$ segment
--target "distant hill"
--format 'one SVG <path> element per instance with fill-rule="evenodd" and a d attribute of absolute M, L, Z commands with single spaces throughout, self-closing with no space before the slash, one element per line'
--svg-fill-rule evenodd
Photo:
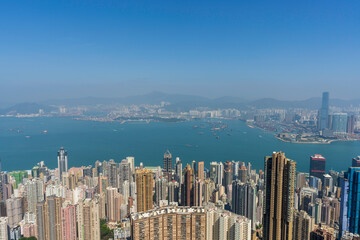
<path fill-rule="evenodd" d="M 188 111 L 197 108 L 211 109 L 228 108 L 234 108 L 243 110 L 255 108 L 300 108 L 319 109 L 321 105 L 321 98 L 312 98 L 304 100 L 298 100 L 292 101 L 284 100 L 280 100 L 273 98 L 264 98 L 250 101 L 242 98 L 225 96 L 218 98 L 209 98 L 200 96 L 180 94 L 171 94 L 160 92 L 150 92 L 152 93 L 142 95 L 122 97 L 113 98 L 99 97 L 92 97 L 65 99 L 54 99 L 40 102 L 39 104 L 35 103 L 28 103 L 18 104 L 10 108 L 0 110 L 2 114 L 13 111 L 24 114 L 37 113 L 39 109 L 43 109 L 46 113 L 55 109 L 49 106 L 68 106 L 66 107 L 81 106 L 108 105 L 120 104 L 127 105 L 136 104 L 134 105 L 145 104 L 159 104 L 162 102 L 168 102 L 172 104 L 166 106 L 166 110 L 175 112 Z M 360 99 L 350 100 L 330 99 L 330 106 L 340 107 L 359 106 L 360 108 Z"/>
<path fill-rule="evenodd" d="M 0 114 L 31 114 L 38 113 L 41 108 L 45 113 L 48 113 L 56 109 L 56 108 L 50 106 L 34 103 L 20 103 L 8 108 L 2 109 L 0 109 Z"/>

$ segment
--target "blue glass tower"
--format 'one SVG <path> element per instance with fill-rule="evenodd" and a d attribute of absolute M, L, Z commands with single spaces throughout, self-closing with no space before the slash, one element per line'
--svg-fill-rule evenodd
<path fill-rule="evenodd" d="M 322 104 L 321 108 L 319 112 L 319 120 L 318 124 L 319 130 L 323 130 L 328 128 L 328 124 L 329 108 L 329 92 L 323 92 L 322 99 Z"/>
<path fill-rule="evenodd" d="M 360 216 L 360 167 L 351 167 L 345 174 L 341 182 L 342 191 L 341 192 L 340 229 L 339 233 L 341 238 L 345 230 L 349 232 L 359 234 L 360 232 L 359 220 Z"/>

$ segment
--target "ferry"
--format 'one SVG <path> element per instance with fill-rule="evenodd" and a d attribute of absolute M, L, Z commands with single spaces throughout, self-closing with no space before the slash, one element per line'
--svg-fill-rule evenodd
<path fill-rule="evenodd" d="M 251 125 L 247 125 L 248 127 L 253 128 L 255 127 Z"/>

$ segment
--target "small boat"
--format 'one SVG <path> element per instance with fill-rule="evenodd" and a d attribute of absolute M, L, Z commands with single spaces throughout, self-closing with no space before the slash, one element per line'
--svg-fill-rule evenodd
<path fill-rule="evenodd" d="M 45 130 L 43 131 L 41 132 L 45 134 L 49 131 Z"/>
<path fill-rule="evenodd" d="M 30 136 L 25 136 L 25 138 L 30 138 Z"/>
<path fill-rule="evenodd" d="M 248 127 L 253 128 L 255 127 L 251 125 L 247 125 Z"/>

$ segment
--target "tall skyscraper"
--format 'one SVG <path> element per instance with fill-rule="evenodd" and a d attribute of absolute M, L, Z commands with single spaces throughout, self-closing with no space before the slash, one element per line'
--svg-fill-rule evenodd
<path fill-rule="evenodd" d="M 23 200 L 22 198 L 10 198 L 6 200 L 6 211 L 8 219 L 8 224 L 10 227 L 14 227 L 22 220 L 24 212 L 23 213 L 23 208 L 22 204 Z"/>
<path fill-rule="evenodd" d="M 328 126 L 329 108 L 329 93 L 327 92 L 323 92 L 322 99 L 322 105 L 320 110 L 319 111 L 319 123 L 318 121 L 319 130 L 323 130 L 328 128 L 330 126 Z"/>
<path fill-rule="evenodd" d="M 166 200 L 167 194 L 168 183 L 167 178 L 164 178 L 160 177 L 155 180 L 155 201 L 158 206 L 160 206 L 160 201 L 162 200 Z"/>
<path fill-rule="evenodd" d="M 315 154 L 315 155 L 310 157 L 310 176 L 313 176 L 319 178 L 323 180 L 323 175 L 325 174 L 326 160 L 323 156 L 319 154 Z"/>
<path fill-rule="evenodd" d="M 360 167 L 350 167 L 348 171 L 344 173 L 344 177 L 341 181 L 341 196 L 340 219 L 340 228 L 339 232 L 340 238 L 345 231 L 353 233 L 360 234 L 360 221 L 359 223 L 360 215 L 360 204 L 359 206 L 360 198 Z"/>
<path fill-rule="evenodd" d="M 43 185 L 43 181 L 38 179 L 34 179 L 30 181 L 28 181 L 26 182 L 25 187 L 27 195 L 27 199 L 28 211 L 34 213 L 35 213 L 36 206 L 37 202 L 40 202 L 44 200 Z"/>
<path fill-rule="evenodd" d="M 136 190 L 137 196 L 137 212 L 141 212 L 149 210 L 153 208 L 153 173 L 151 170 L 143 169 L 138 169 L 136 172 L 136 186 L 137 192 Z"/>
<path fill-rule="evenodd" d="M 305 211 L 301 210 L 302 211 L 297 211 L 295 212 L 294 227 L 294 234 L 293 239 L 301 239 L 305 240 L 310 239 L 310 233 L 313 229 L 314 221 L 314 219 L 309 216 Z"/>
<path fill-rule="evenodd" d="M 265 240 L 292 240 L 294 207 L 295 173 L 296 162 L 286 158 L 284 153 L 275 151 L 271 157 L 265 157 L 265 164 L 264 168 L 265 174 L 264 210 L 263 225 L 263 235 Z"/>
<path fill-rule="evenodd" d="M 184 206 L 194 206 L 194 183 L 195 179 L 194 175 L 194 171 L 188 163 L 183 172 L 184 177 L 184 181 L 182 186 L 181 189 L 181 204 Z"/>
<path fill-rule="evenodd" d="M 202 181 L 206 180 L 205 179 L 204 174 L 204 162 L 202 161 L 200 162 L 198 162 L 198 178 Z"/>
<path fill-rule="evenodd" d="M 47 220 L 46 225 L 48 225 L 49 233 L 49 239 L 60 240 L 62 239 L 61 228 L 61 213 L 62 199 L 58 197 L 51 196 L 49 197 L 48 197 L 46 201 L 47 209 Z"/>
<path fill-rule="evenodd" d="M 68 164 L 67 151 L 64 150 L 64 146 L 63 148 L 62 146 L 58 152 L 58 166 L 59 174 L 59 178 L 61 181 L 62 173 L 69 171 L 68 170 Z"/>
<path fill-rule="evenodd" d="M 179 202 L 179 183 L 174 180 L 168 183 L 168 199 L 169 203 L 174 202 Z"/>
<path fill-rule="evenodd" d="M 169 181 L 173 180 L 172 179 L 172 156 L 168 149 L 164 154 L 163 163 L 163 167 L 164 175 L 167 179 Z"/>
<path fill-rule="evenodd" d="M 244 183 L 239 180 L 237 180 L 233 182 L 232 187 L 232 212 L 246 217 L 251 220 L 251 227 L 254 231 L 256 227 L 255 222 L 256 224 L 256 199 L 257 193 L 255 184 L 251 182 Z"/>

